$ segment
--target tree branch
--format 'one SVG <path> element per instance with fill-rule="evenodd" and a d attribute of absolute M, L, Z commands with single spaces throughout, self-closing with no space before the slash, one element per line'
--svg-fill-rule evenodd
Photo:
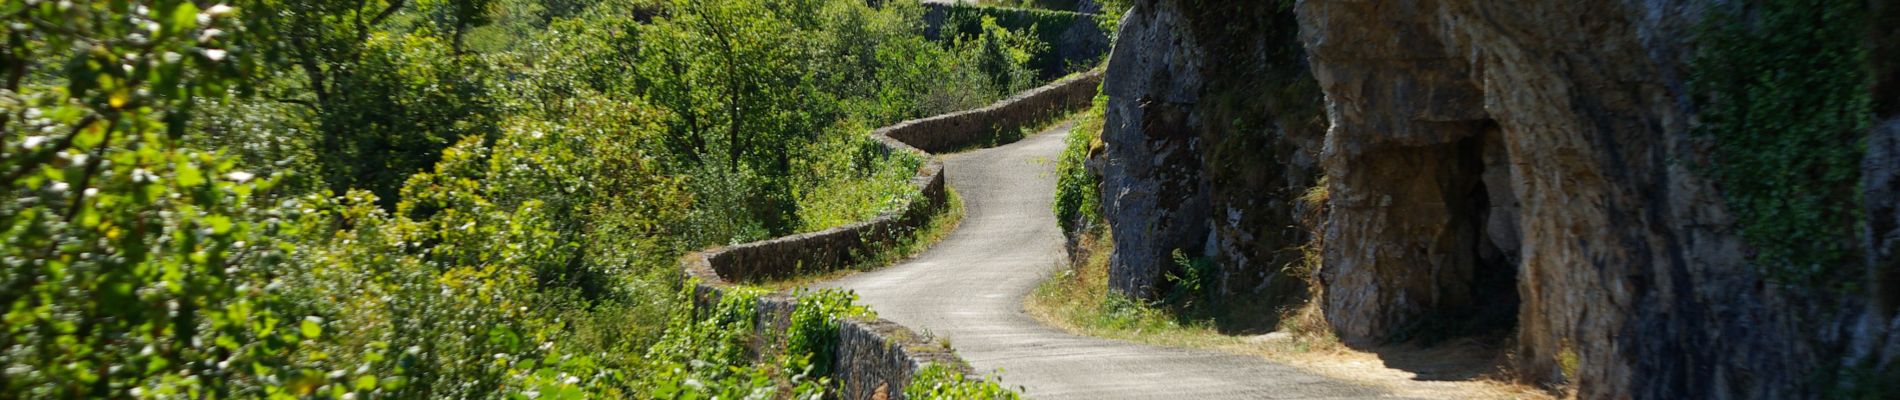
<path fill-rule="evenodd" d="M 270 100 L 277 102 L 302 106 L 313 112 L 321 111 L 317 104 L 311 101 L 298 99 L 271 97 Z"/>
<path fill-rule="evenodd" d="M 34 166 L 44 163 L 54 155 L 71 147 L 80 131 L 98 122 L 99 114 L 93 114 L 85 117 L 78 123 L 74 125 L 70 132 L 48 149 L 32 154 L 29 159 L 24 162 L 0 180 L 9 186 L 28 173 L 37 170 Z"/>
<path fill-rule="evenodd" d="M 405 6 L 406 0 L 392 0 L 386 8 L 379 13 L 368 22 L 369 25 L 374 25 L 379 24 Z"/>
<path fill-rule="evenodd" d="M 67 222 L 72 223 L 77 217 L 83 207 L 83 201 L 87 197 L 86 193 L 93 177 L 97 175 L 102 162 L 107 158 L 107 150 L 111 145 L 114 138 L 114 131 L 113 127 L 117 125 L 116 118 L 107 122 L 103 140 L 95 147 L 95 154 L 88 158 L 83 173 L 80 177 L 79 184 L 75 186 L 76 190 L 66 215 Z"/>

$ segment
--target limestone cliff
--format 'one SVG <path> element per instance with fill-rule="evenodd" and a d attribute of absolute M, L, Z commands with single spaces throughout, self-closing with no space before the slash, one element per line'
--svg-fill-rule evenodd
<path fill-rule="evenodd" d="M 1889 325 L 1866 313 L 1858 296 L 1770 281 L 1744 258 L 1749 252 L 1717 186 L 1702 166 L 1719 163 L 1691 129 L 1698 110 L 1686 83 L 1696 26 L 1708 4 L 1677 0 L 1609 2 L 1534 1 L 1508 2 L 1446 0 L 1409 2 L 1302 1 L 1299 12 L 1315 75 L 1325 89 L 1331 127 L 1323 157 L 1333 196 L 1324 266 L 1326 313 L 1344 339 L 1360 343 L 1381 340 L 1403 324 L 1462 311 L 1472 274 L 1516 272 L 1522 304 L 1517 313 L 1520 369 L 1536 379 L 1574 381 L 1586 397 L 1677 397 L 1748 398 L 1812 396 L 1847 374 L 1841 349 L 1857 339 L 1855 324 Z M 1487 261 L 1490 248 L 1518 254 L 1517 260 Z M 1500 197 L 1522 205 L 1500 208 Z M 1508 179 L 1488 179 L 1499 167 Z M 1821 268 L 1852 270 L 1858 266 L 1830 265 Z M 1506 159 L 1496 164 L 1473 159 Z"/>
<path fill-rule="evenodd" d="M 1317 275 L 1324 314 L 1346 343 L 1365 346 L 1432 335 L 1514 332 L 1518 371 L 1533 381 L 1573 383 L 1585 398 L 1809 398 L 1879 390 L 1879 382 L 1899 382 L 1900 268 L 1893 265 L 1899 245 L 1900 95 L 1893 38 L 1900 38 L 1892 2 L 1871 1 L 1872 120 L 1859 161 L 1858 209 L 1860 237 L 1789 238 L 1785 240 L 1835 240 L 1864 257 L 1812 268 L 1838 272 L 1827 285 L 1798 284 L 1767 272 L 1751 258 L 1761 245 L 1744 240 L 1738 216 L 1714 170 L 1724 165 L 1707 134 L 1709 95 L 1691 87 L 1699 30 L 1713 7 L 1753 7 L 1742 3 L 1695 0 L 1427 0 L 1405 1 L 1303 0 L 1286 12 L 1276 2 L 1139 1 L 1123 22 L 1102 91 L 1109 96 L 1102 190 L 1116 246 L 1110 272 L 1113 288 L 1149 298 L 1166 289 L 1167 253 L 1177 249 L 1212 257 L 1222 266 L 1222 291 L 1236 303 L 1282 306 L 1297 298 L 1266 287 L 1298 278 L 1284 270 L 1300 245 L 1315 238 L 1326 244 Z M 1302 235 L 1297 195 L 1324 175 L 1328 210 L 1318 238 Z M 1308 122 L 1302 99 L 1323 103 L 1324 121 Z M 1280 17 L 1297 18 L 1298 36 L 1282 36 Z M 1274 51 L 1288 42 L 1304 48 L 1289 54 Z M 1318 91 L 1300 89 L 1314 78 Z"/>
<path fill-rule="evenodd" d="M 1323 127 L 1318 88 L 1304 67 L 1304 52 L 1297 42 L 1298 29 L 1291 11 L 1244 2 L 1143 1 L 1124 17 L 1102 91 L 1110 98 L 1103 135 L 1107 153 L 1097 165 L 1103 177 L 1103 201 L 1117 249 L 1111 262 L 1111 283 L 1118 291 L 1152 299 L 1171 284 L 1164 278 L 1178 266 L 1170 257 L 1175 252 L 1216 261 L 1215 284 L 1225 327 L 1247 330 L 1272 327 L 1272 312 L 1251 312 L 1287 303 L 1305 294 L 1303 277 L 1285 272 L 1302 261 L 1299 247 L 1306 242 L 1293 198 L 1312 184 L 1317 172 L 1316 154 Z"/>
<path fill-rule="evenodd" d="M 1200 179 L 1199 139 L 1189 131 L 1188 108 L 1198 101 L 1204 83 L 1200 77 L 1201 49 L 1178 30 L 1179 10 L 1160 14 L 1139 6 L 1124 19 L 1108 64 L 1102 92 L 1109 97 L 1102 139 L 1106 146 L 1106 162 L 1099 164 L 1103 178 L 1103 205 L 1117 244 L 1110 268 L 1111 286 L 1122 292 L 1140 297 L 1153 297 L 1165 271 L 1168 252 L 1179 249 L 1198 252 L 1205 244 L 1210 217 L 1206 189 Z"/>

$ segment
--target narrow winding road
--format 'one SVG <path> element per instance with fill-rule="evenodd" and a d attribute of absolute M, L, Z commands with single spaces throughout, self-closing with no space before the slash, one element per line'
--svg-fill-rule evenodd
<path fill-rule="evenodd" d="M 1002 384 L 1022 387 L 1026 396 L 1037 399 L 1301 399 L 1385 397 L 1383 391 L 1324 378 L 1254 357 L 1206 351 L 1168 348 L 1073 335 L 1041 324 L 1023 311 L 1022 302 L 1038 283 L 1063 264 L 1062 238 L 1051 211 L 1054 186 L 1053 165 L 1069 123 L 1006 146 L 945 156 L 948 184 L 962 196 L 966 214 L 960 226 L 932 249 L 910 261 L 883 269 L 854 275 L 819 286 L 853 289 L 883 317 L 945 338 L 980 372 L 1001 371 Z"/>

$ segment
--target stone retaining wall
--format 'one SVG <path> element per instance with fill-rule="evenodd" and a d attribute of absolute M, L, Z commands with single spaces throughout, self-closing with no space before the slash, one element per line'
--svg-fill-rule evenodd
<path fill-rule="evenodd" d="M 921 150 L 934 153 L 954 150 L 980 144 L 1001 132 L 1009 132 L 1028 125 L 1038 123 L 1063 112 L 1087 107 L 1093 99 L 1103 76 L 1100 68 L 1064 78 L 1052 84 L 1026 91 L 986 107 L 903 122 L 877 130 L 878 136 L 892 138 Z"/>
<path fill-rule="evenodd" d="M 1090 105 L 1103 71 L 1096 69 L 1018 94 L 987 107 L 904 122 L 874 131 L 875 137 L 889 151 L 901 151 L 930 156 L 911 181 L 920 193 L 900 209 L 883 213 L 871 220 L 814 232 L 707 250 L 687 255 L 682 261 L 684 274 L 696 280 L 694 306 L 703 310 L 716 305 L 726 288 L 737 283 L 755 283 L 850 267 L 866 261 L 899 238 L 920 228 L 947 203 L 942 161 L 928 153 L 978 146 L 997 135 Z M 950 350 L 899 324 L 881 319 L 846 319 L 841 325 L 832 378 L 838 383 L 840 399 L 903 399 L 902 390 L 925 364 L 941 364 L 974 376 L 974 371 Z M 782 293 L 760 297 L 758 311 L 759 338 L 785 330 L 796 302 L 792 296 Z"/>
<path fill-rule="evenodd" d="M 807 273 L 853 266 L 870 258 L 875 252 L 896 244 L 895 240 L 925 225 L 934 214 L 941 209 L 947 199 L 940 161 L 933 158 L 925 162 L 911 182 L 920 192 L 901 210 L 888 211 L 870 220 L 810 233 L 799 234 L 732 246 L 708 253 L 711 267 L 720 275 L 738 283 L 752 283 L 777 280 Z"/>

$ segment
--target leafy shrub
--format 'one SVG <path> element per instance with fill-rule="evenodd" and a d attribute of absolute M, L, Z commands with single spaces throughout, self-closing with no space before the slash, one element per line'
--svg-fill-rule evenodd
<path fill-rule="evenodd" d="M 785 354 L 809 358 L 809 363 L 815 376 L 829 376 L 835 367 L 836 360 L 832 359 L 837 348 L 842 318 L 873 316 L 867 308 L 854 304 L 857 298 L 854 293 L 834 290 L 816 291 L 804 291 L 800 293 L 786 333 Z"/>
<path fill-rule="evenodd" d="M 879 175 L 885 184 L 867 183 L 863 172 L 879 167 L 902 168 L 907 162 L 872 164 L 839 157 L 869 145 L 864 127 L 890 123 L 946 108 L 963 108 L 997 99 L 1013 90 L 1033 86 L 1033 78 L 1023 66 L 1033 39 L 1001 30 L 945 49 L 923 40 L 919 32 L 922 7 L 910 2 L 892 2 L 876 9 L 858 2 L 726 1 L 677 2 L 653 22 L 633 29 L 641 39 L 635 55 L 635 91 L 667 110 L 663 140 L 671 162 L 694 177 L 696 189 L 709 203 L 694 210 L 718 229 L 701 236 L 708 243 L 728 243 L 827 227 L 853 216 L 887 210 L 888 202 L 843 202 L 833 196 L 812 196 L 841 189 L 880 201 L 896 194 L 887 183 L 909 179 L 908 170 Z M 804 221 L 805 214 L 816 214 L 817 223 Z M 824 175 L 803 175 L 814 168 Z M 992 89 L 970 93 L 970 87 Z M 861 173 L 842 174 L 849 167 Z"/>
<path fill-rule="evenodd" d="M 307 107 L 319 134 L 309 138 L 319 170 L 298 172 L 321 176 L 334 196 L 356 188 L 373 192 L 385 208 L 394 208 L 401 187 L 409 175 L 431 168 L 445 147 L 468 135 L 494 135 L 498 115 L 491 102 L 488 65 L 461 50 L 461 32 L 488 21 L 463 14 L 480 10 L 490 1 L 423 2 L 406 11 L 402 3 L 382 4 L 336 0 L 297 0 L 280 2 L 255 0 L 236 3 L 240 9 L 280 10 L 284 12 L 255 12 L 244 14 L 245 33 L 256 48 L 246 63 L 260 63 L 257 85 L 267 100 Z"/>
<path fill-rule="evenodd" d="M 872 316 L 865 308 L 854 304 L 856 297 L 853 293 L 833 290 L 799 293 L 789 324 L 784 332 L 764 332 L 757 326 L 761 291 L 743 288 L 728 288 L 717 304 L 701 313 L 685 309 L 675 315 L 664 337 L 645 354 L 652 375 L 645 377 L 640 385 L 643 393 L 656 398 L 772 398 L 784 388 L 797 398 L 813 398 L 820 395 L 830 384 L 829 374 L 834 362 L 831 358 L 837 345 L 838 333 L 843 318 Z M 771 347 L 757 350 L 766 354 L 767 362 L 751 363 L 753 343 L 763 343 Z M 766 334 L 763 338 L 755 337 L 755 332 Z M 684 296 L 691 296 L 690 286 Z"/>
<path fill-rule="evenodd" d="M 1025 37 L 1026 41 L 1045 44 L 1025 49 L 1029 56 L 1025 61 L 1029 69 L 1040 77 L 1054 77 L 1077 70 L 1079 66 L 1064 65 L 1060 55 L 1056 54 L 1051 44 L 1060 43 L 1064 34 L 1075 23 L 1091 23 L 1112 26 L 1117 20 L 1104 21 L 1093 19 L 1099 17 L 1074 12 L 1037 9 L 990 7 L 959 4 L 948 6 L 942 36 L 950 41 L 968 41 L 990 33 L 989 24 Z"/>
<path fill-rule="evenodd" d="M 778 390 L 769 370 L 752 366 L 747 346 L 755 333 L 760 292 L 741 289 L 727 291 L 717 304 L 700 317 L 690 310 L 678 311 L 668 327 L 666 335 L 646 353 L 649 375 L 644 376 L 640 384 L 641 392 L 655 398 L 768 398 Z M 800 380 L 795 388 L 799 398 L 807 398 L 821 391 L 820 383 Z M 795 358 L 786 362 L 800 362 Z"/>
<path fill-rule="evenodd" d="M 692 167 L 685 175 L 689 190 L 693 195 L 693 205 L 687 218 L 689 242 L 719 245 L 729 245 L 765 239 L 787 229 L 773 225 L 793 223 L 785 220 L 795 215 L 786 213 L 785 207 L 795 206 L 788 197 L 793 196 L 783 182 L 749 169 L 731 170 L 721 166 L 703 165 Z"/>
<path fill-rule="evenodd" d="M 1095 23 L 1109 36 L 1111 43 L 1117 40 L 1121 19 L 1134 7 L 1134 0 L 1096 0 L 1100 7 Z"/>
<path fill-rule="evenodd" d="M 1026 66 L 1031 58 L 1047 47 L 1046 42 L 1039 42 L 1033 37 L 998 26 L 994 17 L 984 16 L 979 23 L 978 34 L 968 39 L 959 38 L 955 45 L 965 49 L 965 53 L 973 53 L 975 66 L 987 77 L 1000 96 L 1036 87 L 1036 74 Z"/>
<path fill-rule="evenodd" d="M 904 389 L 904 398 L 915 399 L 1021 399 L 1021 394 L 997 384 L 994 376 L 983 379 L 975 379 L 965 376 L 957 370 L 938 364 L 928 364 L 921 369 Z"/>
<path fill-rule="evenodd" d="M 1057 182 L 1054 204 L 1054 209 L 1058 222 L 1066 233 L 1074 234 L 1078 232 L 1102 227 L 1102 220 L 1099 178 L 1087 169 L 1086 164 L 1091 154 L 1099 145 L 1106 105 L 1106 96 L 1099 95 L 1095 98 L 1093 106 L 1078 118 L 1074 127 L 1066 134 L 1064 151 L 1058 157 L 1056 170 Z"/>
<path fill-rule="evenodd" d="M 1214 301 L 1218 283 L 1218 272 L 1212 260 L 1202 257 L 1190 257 L 1178 249 L 1172 252 L 1172 260 L 1176 265 L 1176 271 L 1167 272 L 1165 277 L 1171 285 L 1164 301 L 1182 311 L 1178 314 L 1184 319 L 1202 318 L 1213 315 Z"/>

